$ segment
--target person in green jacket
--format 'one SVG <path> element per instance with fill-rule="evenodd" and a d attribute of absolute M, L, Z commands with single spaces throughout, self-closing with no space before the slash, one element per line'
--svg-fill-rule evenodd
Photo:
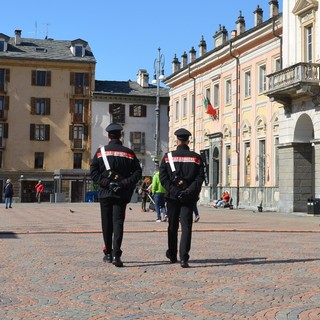
<path fill-rule="evenodd" d="M 157 218 L 156 222 L 166 221 L 167 220 L 167 216 L 165 202 L 165 192 L 166 192 L 164 188 L 160 182 L 159 175 L 159 169 L 156 169 L 156 171 L 153 177 L 152 182 L 152 194 L 154 199 L 155 205 L 155 210 L 157 214 Z M 163 219 L 161 219 L 161 210 L 163 214 Z"/>

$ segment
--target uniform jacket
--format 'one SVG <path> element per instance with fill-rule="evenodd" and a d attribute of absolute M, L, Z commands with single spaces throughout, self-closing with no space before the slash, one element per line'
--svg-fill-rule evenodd
<path fill-rule="evenodd" d="M 121 183 L 124 184 L 124 188 L 120 190 L 116 193 L 110 190 L 109 187 L 104 184 L 100 181 L 108 176 L 102 156 L 100 147 L 96 152 L 92 160 L 90 168 L 91 179 L 100 186 L 99 193 L 99 198 L 117 198 L 121 199 L 126 203 L 130 202 L 134 190 L 142 175 L 142 170 L 139 161 L 136 157 L 135 153 L 130 149 L 122 145 L 121 141 L 113 138 L 105 148 L 106 154 L 111 170 L 115 172 L 121 176 Z M 113 180 L 108 179 L 108 184 Z"/>
<path fill-rule="evenodd" d="M 177 200 L 177 195 L 179 188 L 174 181 L 175 180 L 175 176 L 179 176 L 183 180 L 185 184 L 183 189 L 188 191 L 188 197 L 184 201 L 184 203 L 191 204 L 195 204 L 199 198 L 199 194 L 201 190 L 202 184 L 204 180 L 204 167 L 203 162 L 201 157 L 198 153 L 191 151 L 187 145 L 179 145 L 176 150 L 172 152 L 173 160 L 176 171 L 172 172 L 171 168 L 169 163 L 168 154 L 165 155 L 161 162 L 160 167 L 160 180 L 162 184 L 166 190 L 166 196 L 167 200 Z"/>

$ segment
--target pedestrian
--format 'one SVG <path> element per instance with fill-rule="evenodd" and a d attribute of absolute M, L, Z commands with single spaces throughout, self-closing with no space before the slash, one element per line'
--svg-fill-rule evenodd
<path fill-rule="evenodd" d="M 157 216 L 156 222 L 166 221 L 167 219 L 167 214 L 165 204 L 165 193 L 166 191 L 162 185 L 159 178 L 159 168 L 156 168 L 156 170 L 152 180 L 152 192 L 154 201 L 155 209 Z M 162 211 L 162 215 L 161 217 L 161 213 Z"/>
<path fill-rule="evenodd" d="M 197 223 L 200 219 L 200 215 L 198 210 L 197 203 L 194 205 L 193 211 L 195 216 L 194 222 Z"/>
<path fill-rule="evenodd" d="M 11 179 L 7 179 L 4 188 L 5 206 L 6 209 L 11 208 L 12 208 L 12 198 L 14 194 L 13 189 L 13 184 L 11 183 Z"/>
<path fill-rule="evenodd" d="M 177 149 L 164 155 L 160 165 L 160 180 L 166 191 L 167 213 L 169 222 L 168 229 L 168 249 L 165 256 L 173 263 L 177 262 L 178 246 L 178 239 L 179 219 L 181 224 L 181 235 L 179 248 L 180 262 L 181 267 L 185 268 L 189 267 L 189 252 L 191 248 L 191 243 L 193 216 L 194 207 L 198 200 L 204 178 L 204 167 L 202 159 L 198 153 L 191 151 L 188 145 L 191 134 L 188 130 L 182 128 L 175 131 L 177 138 Z"/>
<path fill-rule="evenodd" d="M 141 186 L 139 190 L 139 192 L 141 195 L 141 210 L 142 212 L 146 212 L 146 205 L 148 197 L 148 193 L 149 193 L 148 188 L 151 184 L 151 180 L 150 177 L 145 177 Z"/>
<path fill-rule="evenodd" d="M 39 204 L 41 201 L 41 194 L 42 194 L 44 190 L 44 186 L 41 180 L 39 180 L 37 184 L 35 186 L 36 194 L 36 198 Z"/>
<path fill-rule="evenodd" d="M 103 238 L 105 246 L 103 250 L 104 254 L 103 261 L 111 263 L 117 267 L 123 267 L 123 263 L 121 259 L 122 252 L 121 247 L 123 236 L 126 207 L 130 200 L 138 182 L 141 178 L 142 174 L 142 170 L 139 162 L 134 152 L 122 144 L 121 138 L 122 126 L 116 123 L 110 123 L 107 127 L 109 141 L 108 145 L 102 147 L 97 150 L 92 160 L 90 168 L 91 179 L 99 185 L 99 197 Z"/>

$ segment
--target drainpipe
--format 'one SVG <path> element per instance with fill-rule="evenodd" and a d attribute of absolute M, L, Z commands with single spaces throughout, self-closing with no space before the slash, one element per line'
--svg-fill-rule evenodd
<path fill-rule="evenodd" d="M 283 65 L 283 48 L 282 50 L 283 42 L 283 38 L 280 36 L 276 34 L 275 29 L 275 19 L 273 19 L 272 30 L 273 35 L 279 39 L 280 41 L 280 69 L 282 69 Z"/>
<path fill-rule="evenodd" d="M 239 191 L 240 179 L 240 134 L 239 130 L 240 122 L 240 83 L 239 79 L 240 75 L 240 64 L 239 57 L 235 56 L 232 52 L 232 41 L 230 41 L 230 45 L 229 50 L 230 54 L 236 61 L 236 143 L 237 163 L 237 200 L 236 205 L 238 209 L 239 205 L 239 195 L 240 189 Z"/>
<path fill-rule="evenodd" d="M 196 103 L 195 105 L 196 99 L 196 78 L 192 77 L 190 71 L 190 63 L 189 65 L 188 71 L 189 73 L 189 78 L 193 79 L 194 90 L 193 101 L 194 110 L 193 125 L 193 151 L 195 151 L 195 130 L 196 114 Z"/>

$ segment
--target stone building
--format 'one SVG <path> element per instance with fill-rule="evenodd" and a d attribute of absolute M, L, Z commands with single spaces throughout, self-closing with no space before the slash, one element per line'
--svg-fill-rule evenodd
<path fill-rule="evenodd" d="M 45 185 L 44 201 L 49 201 L 50 194 L 55 194 L 67 201 L 83 201 L 87 186 L 86 179 L 91 157 L 91 142 L 88 134 L 91 129 L 91 93 L 94 87 L 96 61 L 87 42 L 81 39 L 70 41 L 47 39 L 37 39 L 23 38 L 21 30 L 16 30 L 14 38 L 0 32 L 0 191 L 6 178 L 11 178 L 14 186 L 16 201 L 33 202 L 35 194 L 34 186 L 40 178 Z"/>

